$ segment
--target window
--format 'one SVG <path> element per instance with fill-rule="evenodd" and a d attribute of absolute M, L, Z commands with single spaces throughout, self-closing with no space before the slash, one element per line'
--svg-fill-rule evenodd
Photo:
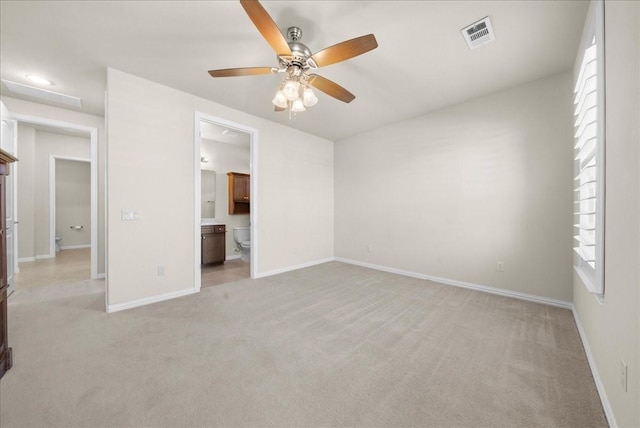
<path fill-rule="evenodd" d="M 575 166 L 574 233 L 574 268 L 589 291 L 600 296 L 604 295 L 604 134 L 604 46 L 602 32 L 603 2 L 599 0 L 591 3 L 581 47 L 576 63 L 577 67 L 575 71 L 574 106 L 575 132 L 574 136 Z"/>

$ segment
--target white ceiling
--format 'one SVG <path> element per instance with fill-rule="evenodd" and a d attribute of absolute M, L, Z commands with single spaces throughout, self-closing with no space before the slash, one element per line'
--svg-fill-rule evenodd
<path fill-rule="evenodd" d="M 202 139 L 234 145 L 241 146 L 249 148 L 251 138 L 250 134 L 238 130 L 234 130 L 217 124 L 201 121 L 200 124 L 200 134 Z"/>
<path fill-rule="evenodd" d="M 274 113 L 271 101 L 283 75 L 220 78 L 214 79 L 206 73 L 210 69 L 277 65 L 276 57 L 237 1 L 1 1 L 0 6 L 0 74 L 3 79 L 29 84 L 25 77 L 27 73 L 41 74 L 56 82 L 50 90 L 83 98 L 83 112 L 104 116 L 104 102 L 106 67 L 112 67 L 213 101 L 335 141 L 391 123 L 420 115 L 436 109 L 571 69 L 573 64 L 588 4 L 577 0 L 423 1 L 262 1 L 263 6 L 283 31 L 294 25 L 303 29 L 302 41 L 314 52 L 345 40 L 371 33 L 375 34 L 379 47 L 361 56 L 319 69 L 317 73 L 336 82 L 357 96 L 353 102 L 345 104 L 319 92 L 319 103 L 289 122 L 288 113 Z M 491 18 L 496 37 L 495 41 L 470 52 L 458 30 L 487 15 Z M 2 85 L 2 94 L 16 97 Z"/>
<path fill-rule="evenodd" d="M 89 141 L 91 135 L 89 131 L 78 130 L 74 129 L 57 126 L 47 125 L 38 123 L 20 122 L 27 126 L 33 128 L 38 131 L 74 137 L 85 138 Z"/>

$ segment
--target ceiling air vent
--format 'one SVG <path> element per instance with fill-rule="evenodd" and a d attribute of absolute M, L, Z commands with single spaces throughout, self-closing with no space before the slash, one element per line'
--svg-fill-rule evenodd
<path fill-rule="evenodd" d="M 76 107 L 81 107 L 81 100 L 80 98 L 42 89 L 33 87 L 10 81 L 2 80 L 2 82 L 9 90 L 13 92 L 47 101 L 63 104 Z"/>
<path fill-rule="evenodd" d="M 488 16 L 462 29 L 461 32 L 470 50 L 495 40 L 495 37 L 489 17 Z"/>

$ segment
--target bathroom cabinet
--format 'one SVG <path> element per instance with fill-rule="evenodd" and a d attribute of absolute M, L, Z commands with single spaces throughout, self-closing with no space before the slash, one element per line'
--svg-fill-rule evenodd
<path fill-rule="evenodd" d="M 9 174 L 9 165 L 17 159 L 0 149 L 0 379 L 12 366 L 12 349 L 8 345 L 7 310 L 7 292 L 8 288 L 7 277 L 7 263 L 6 240 L 5 232 L 6 230 L 6 189 L 5 176 Z"/>
<path fill-rule="evenodd" d="M 226 244 L 225 240 L 226 230 L 226 225 L 206 225 L 201 227 L 201 264 L 204 265 L 219 264 L 224 263 L 226 256 Z"/>
<path fill-rule="evenodd" d="M 246 214 L 250 213 L 250 175 L 248 174 L 233 172 L 228 172 L 228 179 L 229 209 L 229 214 Z"/>

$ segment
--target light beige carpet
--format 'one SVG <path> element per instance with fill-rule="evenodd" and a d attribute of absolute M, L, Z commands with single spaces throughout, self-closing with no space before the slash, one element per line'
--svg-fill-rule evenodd
<path fill-rule="evenodd" d="M 207 426 L 286 427 L 352 426 L 371 427 L 601 427 L 607 425 L 572 315 L 568 310 L 491 295 L 334 262 L 258 280 L 247 280 L 204 289 L 196 295 L 107 315 L 100 286 L 88 283 L 18 294 L 9 301 L 9 333 L 14 352 L 14 366 L 0 382 L 0 425 L 4 428 L 23 426 L 98 427 L 104 426 L 193 427 Z"/>

